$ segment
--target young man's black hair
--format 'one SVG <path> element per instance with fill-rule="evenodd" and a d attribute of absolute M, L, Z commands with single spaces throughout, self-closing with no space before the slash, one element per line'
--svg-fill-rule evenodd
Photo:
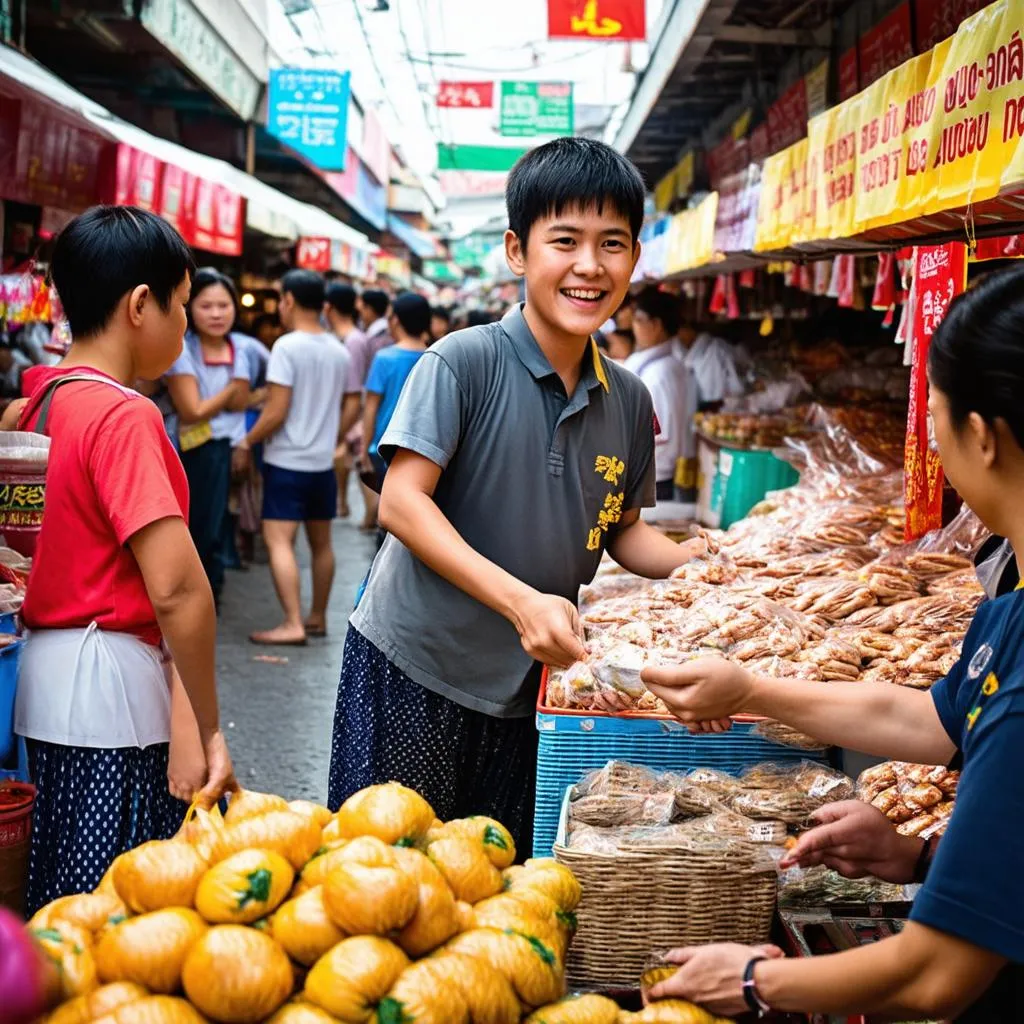
<path fill-rule="evenodd" d="M 326 289 L 326 302 L 341 315 L 354 319 L 356 315 L 356 302 L 358 295 L 356 289 L 345 283 L 330 283 Z"/>
<path fill-rule="evenodd" d="M 366 305 L 376 314 L 377 318 L 385 316 L 390 305 L 391 301 L 386 292 L 374 289 L 364 290 L 361 297 L 364 304 Z"/>
<path fill-rule="evenodd" d="M 641 311 L 651 318 L 660 320 L 665 331 L 668 336 L 673 336 L 678 332 L 681 320 L 678 299 L 670 294 L 661 290 L 655 286 L 649 286 L 642 291 L 636 299 L 635 310 Z"/>
<path fill-rule="evenodd" d="M 412 338 L 419 339 L 430 332 L 431 307 L 425 298 L 415 293 L 407 292 L 399 295 L 391 304 L 392 312 L 399 322 L 406 333 Z"/>
<path fill-rule="evenodd" d="M 450 311 L 446 307 L 439 305 L 432 307 L 431 314 L 432 316 L 443 320 L 447 324 L 451 324 L 451 316 Z"/>
<path fill-rule="evenodd" d="M 292 294 L 297 306 L 308 311 L 320 311 L 324 305 L 325 297 L 325 283 L 322 275 L 314 271 L 305 269 L 292 269 L 282 277 L 280 283 L 281 295 Z"/>
<path fill-rule="evenodd" d="M 509 227 L 526 247 L 530 229 L 537 220 L 547 216 L 557 216 L 571 206 L 609 208 L 628 220 L 634 243 L 638 238 L 644 217 L 645 187 L 640 174 L 634 165 L 610 146 L 593 139 L 578 137 L 564 137 L 553 140 L 526 153 L 512 169 L 506 184 L 506 199 Z"/>
<path fill-rule="evenodd" d="M 467 317 L 467 327 L 475 327 L 484 326 L 494 322 L 494 318 L 488 311 L 480 309 L 469 310 Z"/>
<path fill-rule="evenodd" d="M 73 337 L 79 341 L 98 334 L 108 323 L 121 299 L 139 285 L 147 285 L 153 297 L 164 311 L 168 310 L 174 294 L 186 275 L 195 273 L 195 263 L 189 247 L 166 221 L 154 214 L 132 206 L 96 206 L 67 224 L 56 241 L 51 262 L 51 274 Z"/>

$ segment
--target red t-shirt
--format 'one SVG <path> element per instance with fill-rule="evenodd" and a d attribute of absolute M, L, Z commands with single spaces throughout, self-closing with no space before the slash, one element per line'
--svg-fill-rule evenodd
<path fill-rule="evenodd" d="M 159 645 L 161 635 L 139 566 L 126 542 L 136 533 L 156 521 L 172 516 L 187 520 L 189 499 L 187 480 L 178 455 L 167 437 L 158 407 L 143 396 L 128 395 L 106 383 L 74 382 L 59 387 L 53 395 L 46 430 L 51 442 L 46 478 L 45 507 L 22 615 L 29 629 L 82 628 L 94 621 L 104 630 L 133 634 L 149 644 Z M 75 372 L 107 376 L 89 368 L 34 367 L 24 372 L 23 391 L 31 399 L 55 378 Z M 30 430 L 38 416 L 38 403 L 29 403 L 29 418 L 19 426 Z"/>

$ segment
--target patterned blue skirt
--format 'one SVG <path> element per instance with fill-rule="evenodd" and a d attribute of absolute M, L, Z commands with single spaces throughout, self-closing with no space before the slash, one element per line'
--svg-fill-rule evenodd
<path fill-rule="evenodd" d="M 140 748 L 103 749 L 74 747 L 27 740 L 31 777 L 38 791 L 33 822 L 27 907 L 30 916 L 48 902 L 62 896 L 93 891 L 116 856 L 148 840 L 171 838 L 181 826 L 188 806 L 169 794 L 167 776 L 169 745 L 161 744 Z"/>
<path fill-rule="evenodd" d="M 383 653 L 351 626 L 347 634 L 333 730 L 328 806 L 335 811 L 351 794 L 368 785 L 395 780 L 418 791 L 430 802 L 439 818 L 446 820 L 476 814 L 490 815 L 503 823 L 511 832 L 522 857 L 531 856 L 538 735 L 533 717 L 501 719 L 465 708 L 420 686 L 388 661 Z"/>

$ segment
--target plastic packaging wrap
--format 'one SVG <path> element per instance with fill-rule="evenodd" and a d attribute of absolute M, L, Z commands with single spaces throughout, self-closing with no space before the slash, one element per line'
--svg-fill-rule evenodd
<path fill-rule="evenodd" d="M 902 762 L 886 762 L 863 771 L 857 782 L 857 797 L 873 806 L 885 814 L 901 834 L 926 838 L 944 833 L 953 809 L 955 796 L 959 780 L 959 773 L 942 766 L 915 765 Z"/>

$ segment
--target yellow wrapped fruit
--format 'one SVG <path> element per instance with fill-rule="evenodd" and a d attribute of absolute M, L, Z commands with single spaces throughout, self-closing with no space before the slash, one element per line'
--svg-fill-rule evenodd
<path fill-rule="evenodd" d="M 475 911 L 473 906 L 463 901 L 456 901 L 456 916 L 459 927 L 459 931 L 467 931 L 476 928 Z"/>
<path fill-rule="evenodd" d="M 330 844 L 345 838 L 342 834 L 341 829 L 341 825 L 335 814 L 323 828 L 322 839 L 325 844 Z"/>
<path fill-rule="evenodd" d="M 620 1008 L 614 1001 L 596 994 L 588 994 L 580 996 L 571 996 L 538 1009 L 526 1019 L 525 1024 L 616 1024 L 619 1020 Z"/>
<path fill-rule="evenodd" d="M 535 913 L 527 905 L 512 898 L 513 894 L 503 894 L 483 901 L 475 906 L 474 911 L 476 927 L 492 927 L 501 930 L 508 929 L 535 936 L 551 947 L 559 958 L 563 959 L 568 946 L 568 936 L 560 927 L 555 917 L 555 912 L 545 915 Z"/>
<path fill-rule="evenodd" d="M 653 1003 L 636 1013 L 622 1013 L 619 1019 L 626 1024 L 729 1024 L 725 1019 L 716 1017 L 705 1010 L 685 1000 L 671 999 Z"/>
<path fill-rule="evenodd" d="M 121 1006 L 148 997 L 147 991 L 135 983 L 121 982 L 106 985 L 63 1004 L 53 1011 L 45 1020 L 45 1024 L 88 1024 L 97 1018 L 113 1012 Z"/>
<path fill-rule="evenodd" d="M 331 920 L 324 902 L 322 886 L 316 886 L 283 904 L 271 919 L 271 934 L 293 960 L 309 967 L 346 936 Z"/>
<path fill-rule="evenodd" d="M 501 823 L 492 818 L 484 816 L 472 816 L 467 818 L 457 819 L 447 823 L 441 830 L 443 834 L 456 834 L 461 835 L 477 844 L 496 868 L 505 869 L 514 863 L 516 850 L 512 835 Z"/>
<path fill-rule="evenodd" d="M 162 995 L 146 998 L 123 1005 L 107 1015 L 95 1019 L 91 1024 L 208 1024 L 197 1010 L 183 999 Z"/>
<path fill-rule="evenodd" d="M 180 984 L 183 963 L 192 947 L 206 931 L 207 926 L 194 910 L 182 908 L 169 908 L 126 920 L 106 931 L 97 942 L 95 956 L 100 978 L 103 982 L 129 981 L 143 986 L 153 993 L 170 994 L 176 991 Z"/>
<path fill-rule="evenodd" d="M 111 918 L 124 918 L 127 914 L 127 907 L 116 895 L 98 892 L 58 898 L 41 909 L 29 922 L 29 929 L 46 929 L 54 922 L 60 920 L 80 927 L 92 935 L 108 924 Z"/>
<path fill-rule="evenodd" d="M 331 918 L 342 931 L 350 935 L 383 935 L 408 924 L 416 910 L 418 899 L 418 888 L 414 880 L 401 869 L 394 851 L 378 840 L 366 837 L 347 845 L 342 852 L 342 862 L 329 873 L 323 885 L 324 901 Z"/>
<path fill-rule="evenodd" d="M 570 870 L 551 858 L 529 859 L 524 866 L 508 868 L 504 874 L 505 887 L 511 891 L 523 888 L 531 888 L 547 894 L 564 911 L 572 911 L 576 909 L 582 894 L 580 885 Z"/>
<path fill-rule="evenodd" d="M 65 1000 L 89 993 L 99 987 L 97 967 L 89 933 L 83 928 L 62 920 L 54 920 L 47 928 L 33 929 L 31 933 L 45 954 L 58 970 L 61 994 Z"/>
<path fill-rule="evenodd" d="M 422 882 L 418 884 L 416 909 L 410 921 L 396 936 L 396 941 L 408 955 L 414 958 L 422 957 L 434 950 L 460 931 L 460 921 L 453 895 L 443 879 L 435 883 Z"/>
<path fill-rule="evenodd" d="M 203 876 L 196 891 L 195 905 L 202 918 L 211 923 L 251 923 L 274 911 L 288 895 L 294 880 L 294 870 L 280 854 L 267 850 L 249 849 L 233 855 L 208 870 Z"/>
<path fill-rule="evenodd" d="M 435 819 L 433 809 L 417 792 L 395 782 L 371 786 L 358 792 L 345 801 L 335 817 L 339 838 L 353 838 L 366 835 L 377 837 L 389 845 L 399 844 L 413 846 L 420 844 Z"/>
<path fill-rule="evenodd" d="M 301 870 L 321 846 L 321 829 L 313 819 L 287 809 L 273 810 L 227 824 L 213 834 L 209 841 L 210 864 L 216 864 L 241 851 L 252 848 L 268 850 L 279 853 L 297 870 Z"/>
<path fill-rule="evenodd" d="M 333 816 L 329 809 L 312 801 L 300 800 L 292 800 L 287 805 L 288 809 L 313 819 L 322 830 L 332 820 Z"/>
<path fill-rule="evenodd" d="M 501 972 L 480 958 L 458 953 L 441 952 L 427 961 L 439 978 L 459 989 L 468 1007 L 470 1024 L 517 1024 L 521 1015 L 520 1004 L 510 983 Z"/>
<path fill-rule="evenodd" d="M 535 937 L 506 932 L 491 928 L 478 928 L 457 936 L 442 948 L 442 952 L 462 953 L 485 960 L 502 973 L 511 984 L 523 1006 L 532 1009 L 555 1001 L 565 994 L 564 972 L 553 950 Z"/>
<path fill-rule="evenodd" d="M 225 824 L 230 825 L 236 822 L 272 811 L 289 809 L 288 802 L 279 796 L 248 790 L 241 789 L 231 796 L 224 818 Z"/>
<path fill-rule="evenodd" d="M 184 964 L 181 981 L 187 997 L 202 1013 L 224 1024 L 257 1024 L 280 1008 L 292 993 L 295 982 L 293 969 L 283 949 L 272 939 L 255 929 L 229 924 L 214 926 L 193 945 Z"/>
<path fill-rule="evenodd" d="M 307 890 L 324 882 L 331 870 L 343 861 L 342 853 L 349 841 L 345 840 L 336 840 L 321 847 L 303 869 L 300 878 L 302 886 Z"/>
<path fill-rule="evenodd" d="M 120 858 L 118 855 L 108 868 L 93 894 L 112 895 L 118 898 L 116 888 L 113 880 L 114 870 Z"/>
<path fill-rule="evenodd" d="M 459 988 L 441 979 L 428 960 L 413 964 L 404 970 L 388 993 L 380 1002 L 371 1020 L 376 1024 L 466 1024 L 470 1018 L 468 1008 Z"/>
<path fill-rule="evenodd" d="M 196 848 L 181 839 L 149 841 L 122 855 L 115 861 L 113 879 L 118 896 L 133 913 L 141 914 L 170 907 L 191 907 L 201 878 L 209 866 Z"/>
<path fill-rule="evenodd" d="M 377 1005 L 393 986 L 402 972 L 409 964 L 408 957 L 395 945 L 382 937 L 360 936 L 346 939 L 334 947 L 313 966 L 306 978 L 304 996 L 310 1002 L 331 1014 L 344 1024 L 364 1024 L 369 1021 Z"/>
<path fill-rule="evenodd" d="M 441 872 L 457 899 L 473 904 L 494 895 L 503 889 L 503 881 L 501 875 L 478 845 L 462 835 L 445 835 L 428 846 L 428 855 Z"/>
<path fill-rule="evenodd" d="M 300 1001 L 290 1003 L 281 1008 L 265 1024 L 338 1024 L 337 1020 L 325 1011 L 307 1002 Z"/>

